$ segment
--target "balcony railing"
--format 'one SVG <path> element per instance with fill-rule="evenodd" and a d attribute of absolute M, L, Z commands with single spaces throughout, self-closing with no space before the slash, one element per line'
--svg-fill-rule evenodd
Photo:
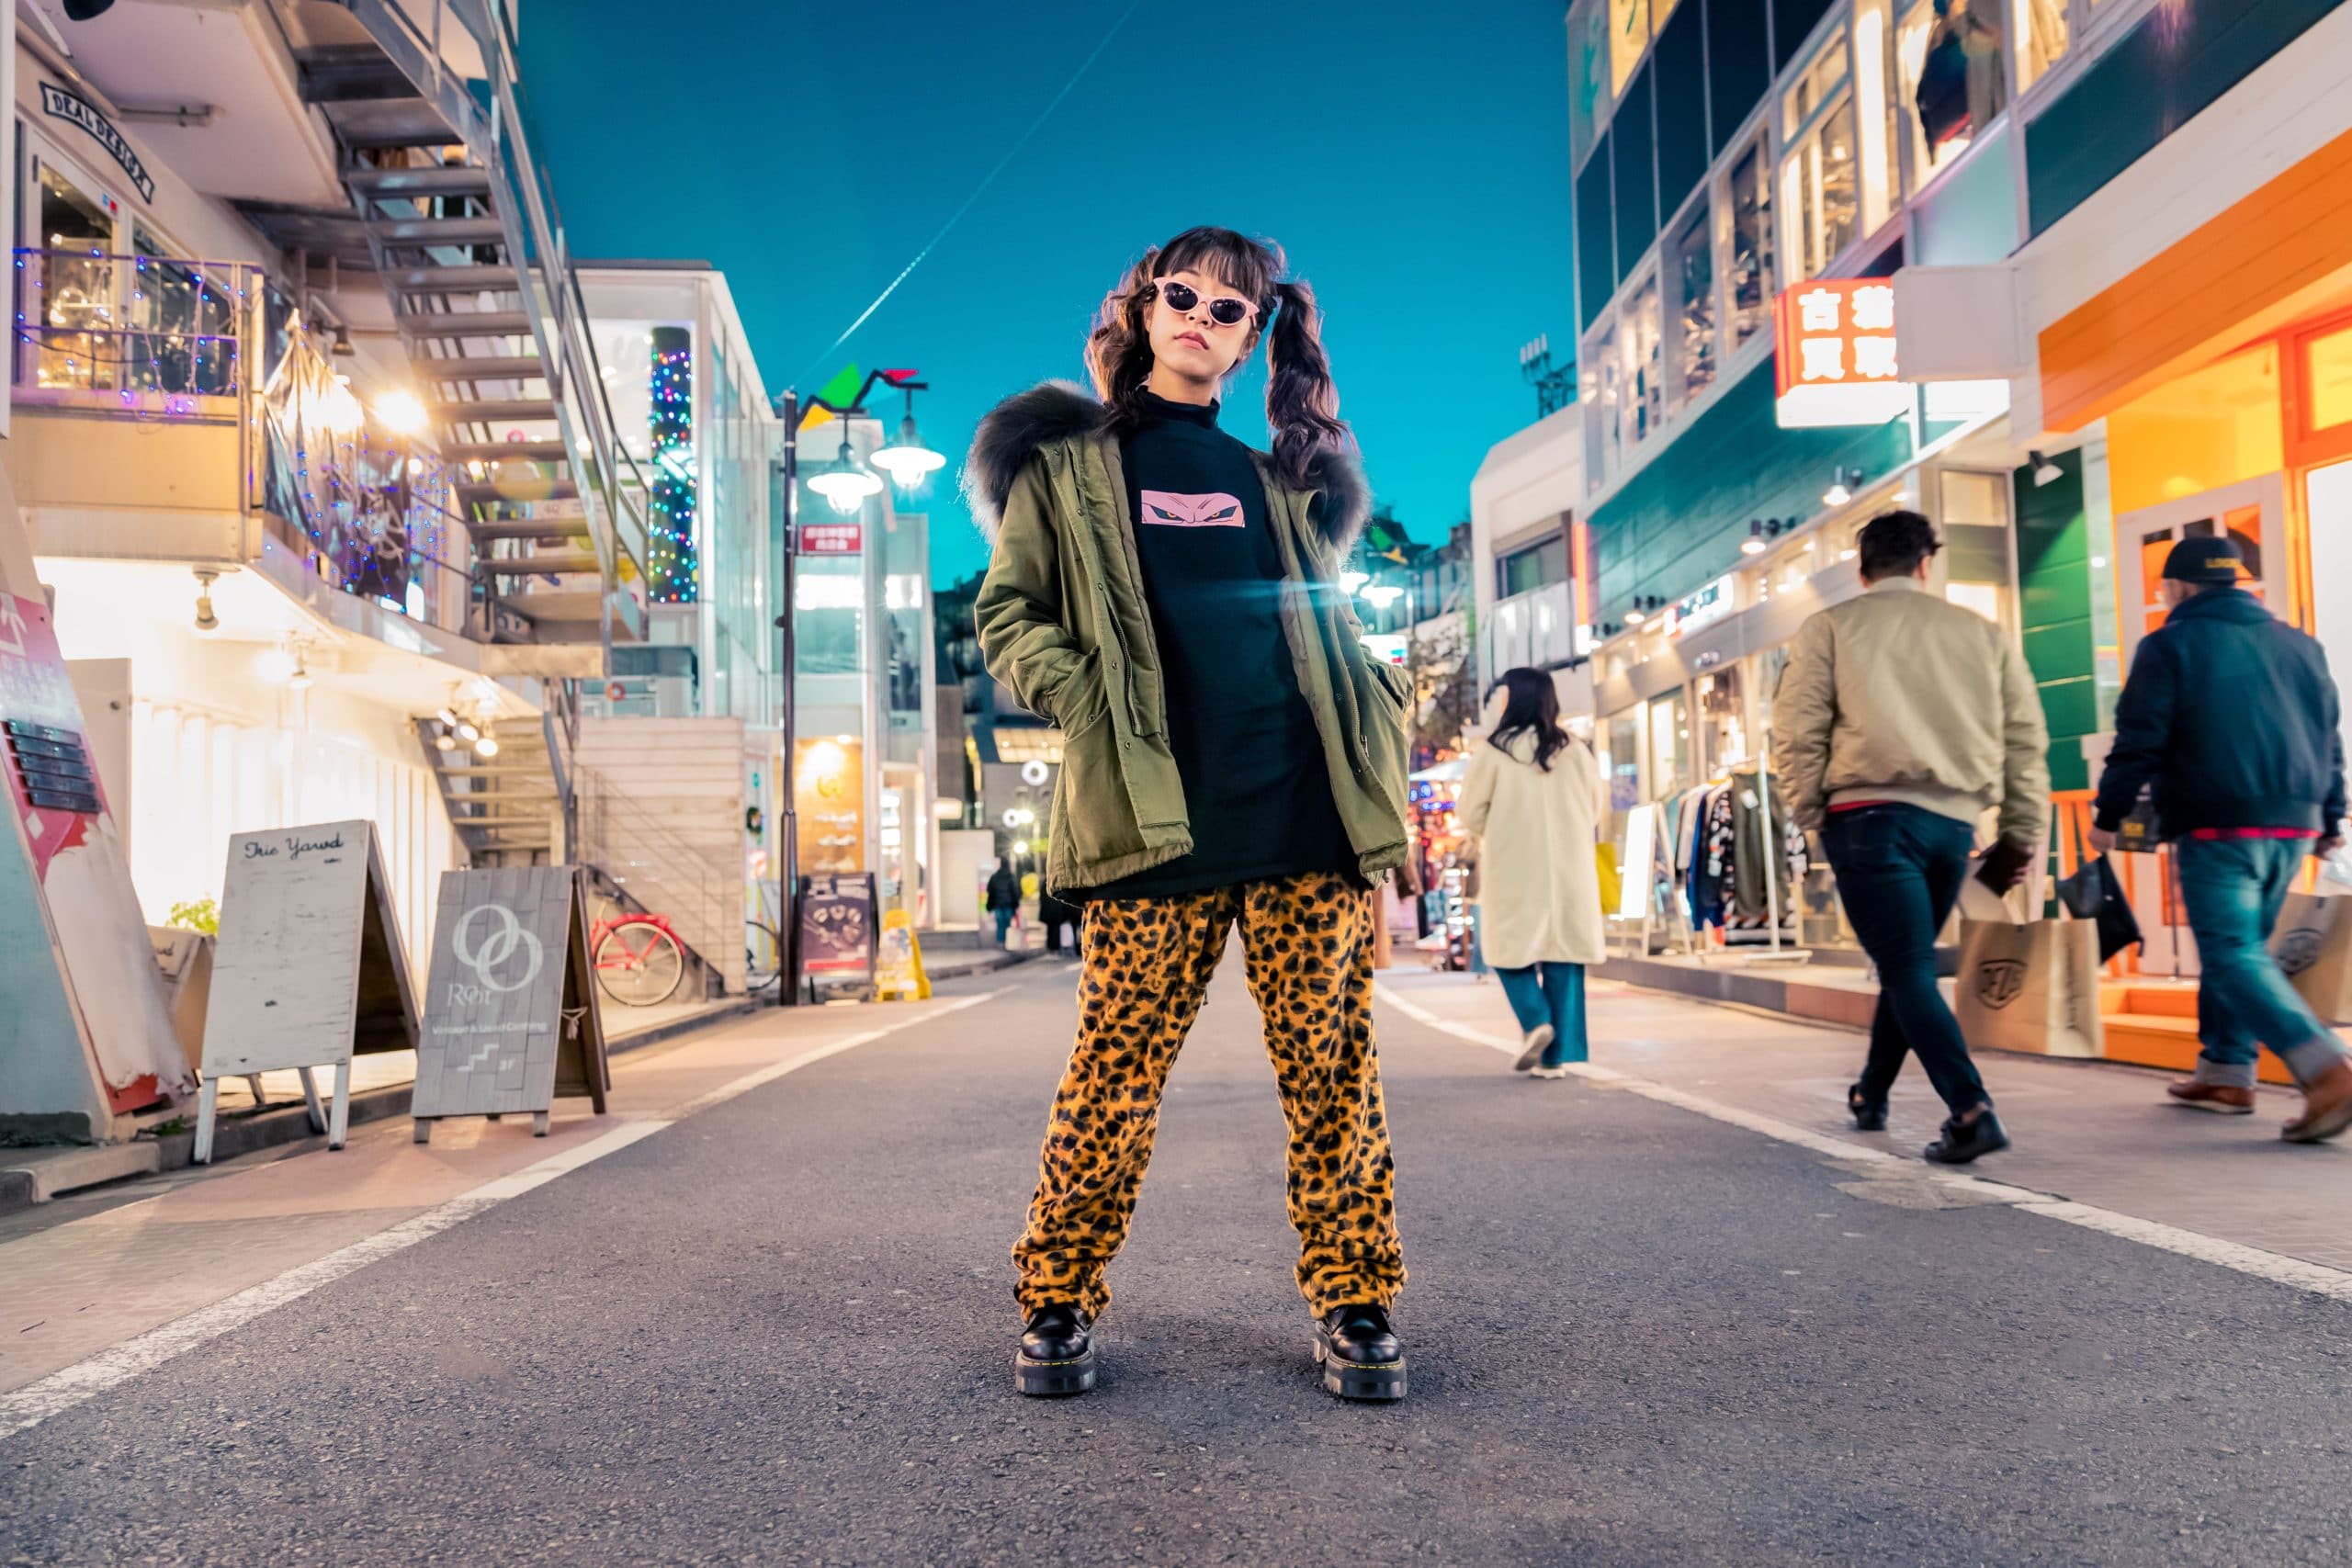
<path fill-rule="evenodd" d="M 13 379 L 20 400 L 100 404 L 138 412 L 233 418 L 254 378 L 273 368 L 256 329 L 268 284 L 259 269 L 248 264 L 113 254 L 95 249 L 20 249 L 16 252 L 16 347 Z"/>
<path fill-rule="evenodd" d="M 482 637 L 481 573 L 451 491 L 456 474 L 443 467 L 432 446 L 383 430 L 304 332 L 293 301 L 253 265 L 73 250 L 19 249 L 16 254 L 17 334 L 12 396 L 17 404 L 212 430 L 217 446 L 171 447 L 166 457 L 90 447 L 88 461 L 218 463 L 221 502 L 264 515 L 281 544 L 315 562 L 324 581 L 412 619 L 461 635 Z"/>

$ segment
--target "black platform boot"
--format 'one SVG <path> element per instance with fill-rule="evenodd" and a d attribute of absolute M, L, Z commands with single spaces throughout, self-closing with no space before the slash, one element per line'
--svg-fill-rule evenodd
<path fill-rule="evenodd" d="M 1869 1098 L 1862 1084 L 1857 1081 L 1848 1091 L 1847 1103 L 1857 1130 L 1866 1132 L 1882 1132 L 1887 1128 L 1887 1107 L 1884 1100 L 1873 1100 Z"/>
<path fill-rule="evenodd" d="M 1403 1398 L 1407 1391 L 1405 1357 L 1384 1306 L 1365 1303 L 1337 1307 L 1316 1324 L 1315 1355 L 1326 1390 L 1345 1399 L 1388 1402 Z"/>
<path fill-rule="evenodd" d="M 1062 1304 L 1041 1307 L 1028 1315 L 1015 1359 L 1016 1388 L 1022 1394 L 1035 1396 L 1055 1396 L 1084 1393 L 1095 1385 L 1097 1367 L 1088 1320 L 1074 1305 Z"/>

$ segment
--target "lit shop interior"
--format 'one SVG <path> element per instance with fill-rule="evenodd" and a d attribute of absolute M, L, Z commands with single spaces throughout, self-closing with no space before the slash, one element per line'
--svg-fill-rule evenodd
<path fill-rule="evenodd" d="M 1809 859 L 1778 791 L 1757 787 L 1768 774 L 1770 705 L 1797 630 L 1811 615 L 1860 592 L 1855 538 L 1871 517 L 1897 505 L 1926 512 L 1948 543 L 1936 561 L 1933 590 L 1994 621 L 2013 626 L 2017 611 L 2009 519 L 2011 475 L 2000 465 L 2000 437 L 1988 434 L 1963 441 L 1865 490 L 1849 489 L 1849 475 L 1832 476 L 1824 511 L 1808 520 L 1754 519 L 1737 568 L 1677 603 L 1637 602 L 1623 625 L 1599 628 L 1607 638 L 1594 658 L 1594 745 L 1610 777 L 1610 831 L 1626 890 L 1614 915 L 1622 936 L 1657 951 L 1811 949 L 1818 955 L 1860 952 L 1838 903 L 1826 865 Z"/>

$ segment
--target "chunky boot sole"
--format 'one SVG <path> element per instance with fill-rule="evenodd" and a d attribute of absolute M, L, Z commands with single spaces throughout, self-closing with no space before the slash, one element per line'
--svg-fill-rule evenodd
<path fill-rule="evenodd" d="M 1407 1392 L 1406 1362 L 1403 1358 L 1385 1363 L 1358 1363 L 1334 1354 L 1327 1336 L 1318 1329 L 1314 1348 L 1314 1357 L 1320 1370 L 1322 1384 L 1328 1392 L 1345 1399 L 1372 1402 L 1388 1402 L 1404 1399 Z"/>
<path fill-rule="evenodd" d="M 1057 1397 L 1085 1393 L 1095 1386 L 1098 1368 L 1094 1348 L 1090 1344 L 1083 1355 L 1068 1360 L 1049 1361 L 1036 1360 L 1017 1350 L 1014 1361 L 1016 1389 L 1021 1394 L 1035 1397 Z"/>

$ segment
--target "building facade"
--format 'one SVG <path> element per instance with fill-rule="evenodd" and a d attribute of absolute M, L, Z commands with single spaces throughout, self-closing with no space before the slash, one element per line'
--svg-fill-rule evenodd
<path fill-rule="evenodd" d="M 2227 530 L 2240 539 L 2275 610 L 2332 640 L 2352 578 L 2332 542 L 2352 434 L 2340 389 L 2352 358 L 2347 321 L 2347 11 L 2311 0 L 1578 0 L 1569 14 L 1577 403 L 1499 443 L 1474 484 L 1485 665 L 1548 664 L 1583 702 L 1611 774 L 1621 840 L 1628 816 L 1757 765 L 1787 643 L 1806 615 L 1859 591 L 1852 535 L 1891 504 L 1928 513 L 1946 539 L 1935 587 L 2017 635 L 2041 683 L 2065 824 L 2079 815 L 2132 649 L 2151 622 L 2154 560 L 2183 533 Z M 1807 940 L 1838 940 L 1834 908 L 1814 901 Z"/>

